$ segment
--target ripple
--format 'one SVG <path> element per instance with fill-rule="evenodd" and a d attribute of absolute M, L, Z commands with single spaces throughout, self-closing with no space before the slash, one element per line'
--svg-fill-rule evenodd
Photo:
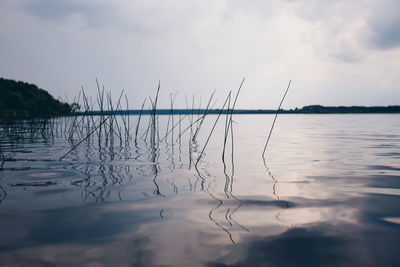
<path fill-rule="evenodd" d="M 355 192 L 366 193 L 378 194 L 389 195 L 393 195 L 400 196 L 400 189 L 391 188 L 387 188 L 369 187 L 354 187 L 350 188 L 345 188 L 342 190 L 347 191 Z"/>
<path fill-rule="evenodd" d="M 39 187 L 42 186 L 47 186 L 56 185 L 56 183 L 55 182 L 47 181 L 45 182 L 31 182 L 21 183 L 9 184 L 12 186 L 17 187 L 34 186 L 34 187 L 39 186 Z"/>

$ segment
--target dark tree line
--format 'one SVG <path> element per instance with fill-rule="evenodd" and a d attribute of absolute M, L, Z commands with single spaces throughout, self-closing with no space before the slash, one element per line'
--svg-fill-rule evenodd
<path fill-rule="evenodd" d="M 0 118 L 23 118 L 46 117 L 71 114 L 72 109 L 71 105 L 62 102 L 56 99 L 46 91 L 37 87 L 36 85 L 23 82 L 0 78 Z"/>
<path fill-rule="evenodd" d="M 298 113 L 400 113 L 400 106 L 374 106 L 370 107 L 362 106 L 329 106 L 313 105 L 309 105 L 311 106 L 306 106 L 299 110 L 298 109 Z"/>

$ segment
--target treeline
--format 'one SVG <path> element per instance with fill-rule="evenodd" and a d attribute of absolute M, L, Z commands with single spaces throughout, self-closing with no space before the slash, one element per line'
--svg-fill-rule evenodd
<path fill-rule="evenodd" d="M 47 117 L 71 114 L 72 109 L 71 105 L 62 102 L 56 99 L 46 91 L 37 87 L 36 85 L 8 79 L 0 78 L 0 118 L 24 118 Z"/>
<path fill-rule="evenodd" d="M 324 114 L 331 113 L 400 113 L 400 106 L 373 106 L 369 107 L 363 106 L 329 106 L 313 105 L 309 105 L 311 106 L 306 106 L 300 109 L 293 110 L 297 113 L 326 113 Z"/>
<path fill-rule="evenodd" d="M 309 106 L 305 106 L 301 108 L 289 109 L 283 109 L 279 111 L 279 113 L 286 114 L 324 114 L 369 113 L 400 113 L 400 106 L 374 106 L 370 107 L 360 106 L 330 106 L 313 105 Z M 141 110 L 136 109 L 134 110 L 124 110 L 102 111 L 78 112 L 75 114 L 86 115 L 107 115 L 111 114 L 128 115 L 137 115 L 141 114 L 146 115 L 152 114 L 152 110 L 147 109 Z M 205 114 L 203 113 L 212 114 L 217 114 L 221 113 L 221 109 L 211 109 L 207 110 L 203 109 L 174 109 L 172 113 L 176 115 Z M 229 113 L 236 114 L 275 114 L 277 110 L 251 109 L 237 109 L 233 110 L 222 110 L 223 114 Z M 170 109 L 157 109 L 155 114 L 162 115 L 168 115 L 172 114 Z"/>

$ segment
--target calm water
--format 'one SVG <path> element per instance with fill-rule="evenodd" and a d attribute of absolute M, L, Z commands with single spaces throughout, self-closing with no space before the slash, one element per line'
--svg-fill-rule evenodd
<path fill-rule="evenodd" d="M 75 135 L 70 141 L 63 128 L 67 121 L 63 119 L 54 121 L 52 125 L 1 125 L 1 148 L 6 160 L 0 173 L 0 265 L 25 266 L 45 265 L 142 266 L 287 266 L 294 265 L 317 266 L 327 265 L 400 266 L 400 115 L 370 115 L 280 115 L 268 146 L 265 163 L 261 154 L 273 115 L 234 115 L 234 152 L 229 136 L 224 164 L 221 157 L 224 138 L 224 116 L 217 127 L 196 170 L 193 166 L 217 116 L 208 116 L 202 127 L 196 143 L 189 148 L 190 129 L 178 140 L 178 127 L 163 141 L 152 146 L 141 139 L 138 143 L 115 140 L 106 144 L 104 139 L 90 138 L 62 160 L 58 159 L 84 136 Z M 166 134 L 167 115 L 159 118 L 159 139 Z M 139 137 L 145 133 L 148 117 L 144 117 Z M 132 135 L 137 117 L 131 115 Z M 182 132 L 188 122 L 185 118 L 181 127 Z M 174 116 L 175 124 L 180 117 Z"/>

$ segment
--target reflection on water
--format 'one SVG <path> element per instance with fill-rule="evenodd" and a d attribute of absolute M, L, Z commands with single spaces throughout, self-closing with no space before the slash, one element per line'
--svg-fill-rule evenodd
<path fill-rule="evenodd" d="M 400 244 L 400 156 L 400 116 L 383 115 L 281 115 L 269 144 L 265 161 L 260 157 L 266 139 L 265 132 L 273 119 L 273 115 L 235 115 L 231 128 L 224 128 L 228 121 L 217 126 L 199 163 L 195 165 L 217 115 L 208 115 L 201 128 L 184 130 L 197 118 L 178 115 L 157 117 L 143 116 L 137 136 L 118 128 L 113 132 L 101 127 L 91 136 L 60 161 L 61 157 L 87 135 L 91 129 L 85 126 L 90 119 L 99 124 L 101 118 L 89 117 L 77 123 L 67 118 L 36 122 L 23 122 L 1 125 L 0 214 L 0 265 L 41 265 L 52 264 L 81 265 L 186 266 L 214 266 L 357 265 L 400 265 L 397 248 Z M 119 118 L 108 123 L 116 125 Z M 139 118 L 132 116 L 131 121 Z"/>

